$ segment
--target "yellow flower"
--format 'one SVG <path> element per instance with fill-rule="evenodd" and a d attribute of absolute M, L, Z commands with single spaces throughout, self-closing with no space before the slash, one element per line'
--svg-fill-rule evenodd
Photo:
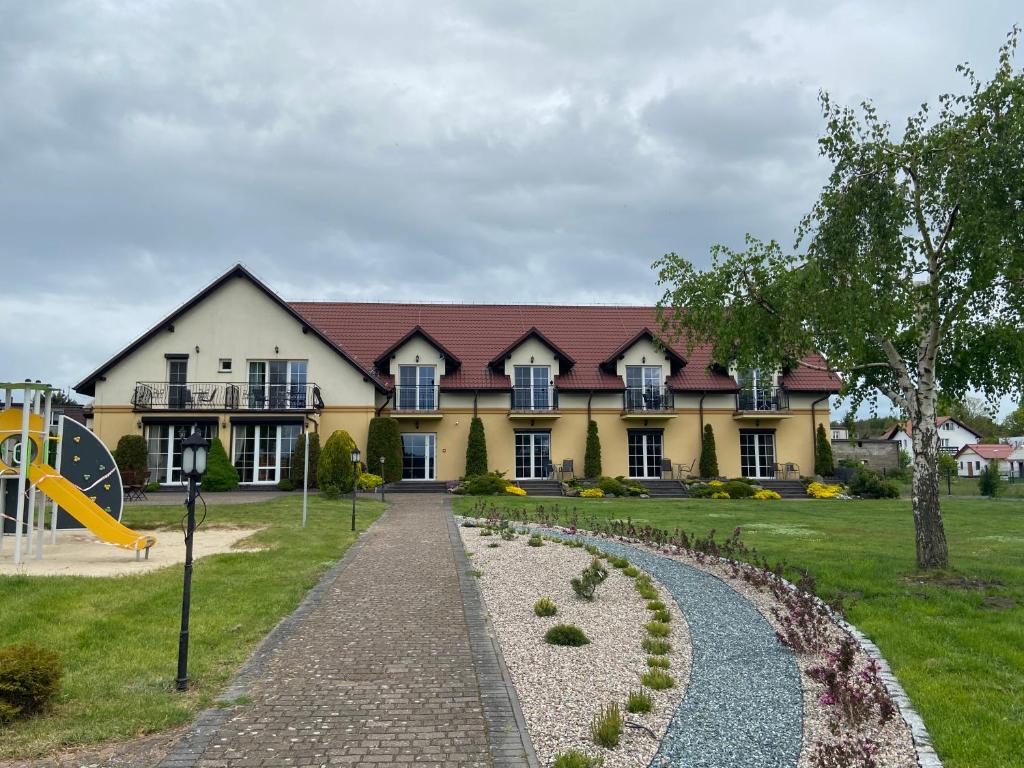
<path fill-rule="evenodd" d="M 725 484 L 721 481 L 717 480 L 710 480 L 707 484 L 712 487 L 720 487 L 724 485 Z"/>
<path fill-rule="evenodd" d="M 604 492 L 599 488 L 586 488 L 580 491 L 580 497 L 589 498 L 598 498 L 604 496 Z"/>
<path fill-rule="evenodd" d="M 711 499 L 731 499 L 729 493 L 725 492 L 716 492 L 711 495 Z M 718 484 L 721 485 L 721 483 Z"/>
<path fill-rule="evenodd" d="M 763 500 L 778 500 L 782 498 L 778 493 L 769 489 L 763 489 L 756 492 L 753 497 L 754 499 Z"/>
<path fill-rule="evenodd" d="M 842 492 L 843 486 L 838 484 L 828 484 L 816 482 L 812 482 L 807 487 L 806 491 L 808 495 L 814 498 L 823 499 L 834 498 Z"/>
<path fill-rule="evenodd" d="M 505 492 L 512 495 L 523 496 L 527 495 L 527 492 L 523 489 L 517 486 L 511 485 L 505 486 Z"/>

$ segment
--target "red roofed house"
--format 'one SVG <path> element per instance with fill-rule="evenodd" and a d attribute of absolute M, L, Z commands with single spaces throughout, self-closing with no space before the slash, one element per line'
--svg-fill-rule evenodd
<path fill-rule="evenodd" d="M 1010 457 L 1015 447 L 1005 444 L 969 444 L 960 449 L 955 457 L 958 464 L 958 474 L 963 477 L 974 477 L 980 474 L 990 463 L 994 463 L 1001 475 L 1008 476 L 1011 470 Z"/>
<path fill-rule="evenodd" d="M 463 475 L 468 430 L 474 414 L 484 420 L 490 466 L 520 481 L 545 479 L 566 460 L 582 470 L 588 418 L 598 422 L 604 473 L 651 480 L 690 472 L 699 457 L 704 423 L 714 427 L 720 471 L 727 476 L 775 477 L 777 464 L 792 464 L 805 474 L 813 473 L 815 425 L 829 423 L 828 397 L 840 389 L 837 377 L 811 366 L 782 371 L 731 371 L 712 363 L 708 349 L 660 348 L 656 342 L 658 325 L 653 307 L 632 307 L 286 302 L 238 264 L 80 382 L 75 390 L 93 398 L 94 429 L 109 446 L 128 433 L 143 434 L 149 444 L 151 481 L 172 485 L 180 479 L 180 441 L 195 427 L 221 437 L 244 484 L 271 484 L 288 477 L 294 444 L 305 429 L 327 434 L 345 428 L 364 450 L 369 420 L 378 414 L 399 419 L 405 458 L 405 481 L 451 481 Z M 803 361 L 820 367 L 821 357 Z"/>

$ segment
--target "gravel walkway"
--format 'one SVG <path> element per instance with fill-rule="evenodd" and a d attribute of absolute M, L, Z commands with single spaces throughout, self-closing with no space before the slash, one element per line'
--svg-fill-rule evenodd
<path fill-rule="evenodd" d="M 803 726 L 803 694 L 799 670 L 793 653 L 778 643 L 775 631 L 751 602 L 717 578 L 686 565 L 614 540 L 580 536 L 581 540 L 628 559 L 650 574 L 673 595 L 686 618 L 692 641 L 692 667 L 686 696 L 674 716 L 652 766 L 680 765 L 689 768 L 795 768 L 800 756 Z"/>

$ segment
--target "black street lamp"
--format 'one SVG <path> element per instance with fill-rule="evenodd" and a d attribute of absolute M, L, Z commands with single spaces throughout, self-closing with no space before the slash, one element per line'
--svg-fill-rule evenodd
<path fill-rule="evenodd" d="M 187 523 L 185 539 L 186 551 L 185 559 L 181 622 L 179 641 L 177 674 L 175 686 L 178 691 L 186 691 L 188 687 L 187 666 L 189 635 L 190 603 L 191 583 L 193 563 L 193 542 L 196 525 L 195 512 L 195 503 L 198 493 L 198 486 L 200 479 L 207 469 L 207 456 L 210 442 L 197 430 L 182 441 L 182 455 L 181 466 L 182 474 L 188 478 L 187 511 Z"/>
<path fill-rule="evenodd" d="M 359 475 L 361 454 L 358 447 L 354 447 L 351 452 L 351 459 L 353 466 L 352 508 L 351 530 L 354 532 L 356 529 L 356 491 Z"/>
<path fill-rule="evenodd" d="M 380 465 L 381 489 L 381 501 L 384 502 L 384 475 L 385 457 L 380 455 L 379 460 Z"/>

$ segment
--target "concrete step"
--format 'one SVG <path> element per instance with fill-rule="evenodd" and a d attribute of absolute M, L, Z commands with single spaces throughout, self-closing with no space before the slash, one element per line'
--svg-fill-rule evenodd
<path fill-rule="evenodd" d="M 521 480 L 514 483 L 525 490 L 529 496 L 562 496 L 562 487 L 560 482 L 556 480 Z"/>
<path fill-rule="evenodd" d="M 401 481 L 394 483 L 390 483 L 385 486 L 385 490 L 386 494 L 395 493 L 447 493 L 447 487 L 445 481 Z"/>
<path fill-rule="evenodd" d="M 762 487 L 779 493 L 782 498 L 787 499 L 808 498 L 803 485 L 799 480 L 769 480 L 765 479 L 756 481 Z"/>
<path fill-rule="evenodd" d="M 648 495 L 652 498 L 682 498 L 687 495 L 685 486 L 681 481 L 668 479 L 660 480 L 640 480 L 639 483 L 648 489 Z"/>

